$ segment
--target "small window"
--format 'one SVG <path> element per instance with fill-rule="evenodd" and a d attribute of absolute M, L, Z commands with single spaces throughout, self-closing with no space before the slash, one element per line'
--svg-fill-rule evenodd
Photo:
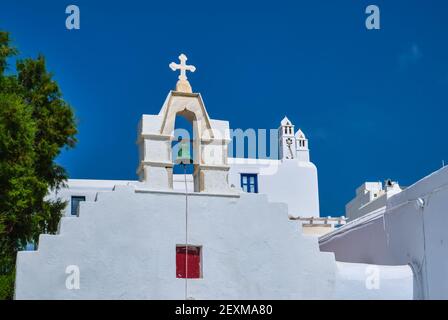
<path fill-rule="evenodd" d="M 176 278 L 183 278 L 194 279 L 201 278 L 201 247 L 195 246 L 191 246 L 178 245 L 176 248 Z"/>
<path fill-rule="evenodd" d="M 241 174 L 241 187 L 243 190 L 244 191 L 248 193 L 258 193 L 258 183 L 257 174 Z"/>
<path fill-rule="evenodd" d="M 72 196 L 71 199 L 71 215 L 76 215 L 77 217 L 79 208 L 79 203 L 86 200 L 85 196 Z"/>
<path fill-rule="evenodd" d="M 24 248 L 24 251 L 34 251 L 38 248 L 37 247 L 34 242 L 28 242 Z"/>

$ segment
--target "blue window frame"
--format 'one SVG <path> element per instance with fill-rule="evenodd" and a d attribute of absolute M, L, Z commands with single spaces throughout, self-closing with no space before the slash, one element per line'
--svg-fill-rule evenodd
<path fill-rule="evenodd" d="M 86 197 L 84 196 L 72 196 L 71 199 L 71 215 L 78 215 L 79 202 L 87 200 L 86 199 Z"/>
<path fill-rule="evenodd" d="M 241 173 L 241 187 L 243 190 L 244 191 L 250 193 L 258 193 L 258 179 L 257 174 L 249 174 Z"/>
<path fill-rule="evenodd" d="M 28 242 L 26 246 L 22 249 L 25 251 L 35 251 L 37 248 L 36 244 L 32 242 Z"/>

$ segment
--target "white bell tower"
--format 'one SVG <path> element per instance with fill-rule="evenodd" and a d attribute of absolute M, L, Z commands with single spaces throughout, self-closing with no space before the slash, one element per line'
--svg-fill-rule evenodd
<path fill-rule="evenodd" d="M 308 140 L 305 135 L 301 129 L 299 129 L 295 135 L 296 145 L 296 151 L 297 157 L 299 161 L 308 162 L 310 161 L 309 150 L 308 144 Z"/>
<path fill-rule="evenodd" d="M 288 160 L 296 158 L 296 140 L 294 136 L 294 126 L 289 119 L 285 116 L 280 125 L 279 129 L 279 160 Z"/>
<path fill-rule="evenodd" d="M 231 189 L 228 183 L 228 172 L 230 168 L 228 164 L 228 144 L 230 143 L 229 122 L 211 119 L 206 110 L 203 99 L 199 93 L 194 93 L 186 76 L 186 71 L 195 71 L 196 67 L 186 64 L 187 57 L 183 53 L 179 57 L 181 64 L 173 63 L 169 65 L 171 69 L 180 71 L 175 91 L 170 91 L 158 115 L 143 115 L 138 129 L 139 163 L 137 170 L 139 180 L 147 185 L 148 189 L 157 190 L 173 190 L 173 152 L 172 143 L 174 139 L 175 121 L 177 115 L 183 116 L 193 125 L 193 169 L 194 191 L 218 194 L 235 194 L 235 190 Z"/>

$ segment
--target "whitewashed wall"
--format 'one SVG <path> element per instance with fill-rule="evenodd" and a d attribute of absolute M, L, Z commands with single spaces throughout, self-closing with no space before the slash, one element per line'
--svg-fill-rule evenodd
<path fill-rule="evenodd" d="M 287 204 L 290 216 L 315 217 L 319 217 L 319 199 L 317 169 L 313 163 L 298 161 L 297 159 L 280 161 L 281 160 L 250 159 L 234 158 L 228 160 L 231 167 L 229 174 L 229 183 L 239 187 L 241 173 L 254 173 L 258 174 L 258 189 L 259 193 L 266 194 L 271 202 L 281 202 Z"/>
<path fill-rule="evenodd" d="M 79 217 L 62 218 L 59 235 L 41 235 L 38 251 L 18 252 L 15 299 L 185 299 L 185 280 L 175 278 L 175 251 L 176 245 L 185 243 L 185 195 L 178 193 L 154 193 L 134 192 L 134 186 L 117 186 L 115 191 L 99 193 L 96 202 L 81 202 Z M 189 244 L 202 246 L 203 279 L 188 280 L 188 297 L 199 299 L 291 299 L 370 298 L 409 298 L 413 293 L 402 289 L 409 287 L 409 270 L 403 269 L 397 281 L 375 291 L 364 288 L 365 278 L 345 279 L 341 268 L 337 268 L 333 254 L 319 252 L 317 238 L 302 236 L 295 222 L 289 221 L 286 205 L 268 202 L 266 196 L 258 194 L 243 194 L 240 196 L 213 196 L 197 195 L 189 197 Z M 66 267 L 74 264 L 80 269 L 80 289 L 68 290 L 66 286 Z"/>
<path fill-rule="evenodd" d="M 338 230 L 320 238 L 320 246 L 321 250 L 335 253 L 337 261 L 392 265 L 410 264 L 414 272 L 414 286 L 415 298 L 436 299 L 448 299 L 448 235 L 446 228 L 448 221 L 448 166 L 424 178 L 388 200 L 385 208 L 366 215 L 349 223 Z"/>
<path fill-rule="evenodd" d="M 337 279 L 335 289 L 335 298 L 340 299 L 365 300 L 389 300 L 391 299 L 408 300 L 413 298 L 413 274 L 411 269 L 408 265 L 400 266 L 388 266 L 364 264 L 337 262 Z"/>
<path fill-rule="evenodd" d="M 58 190 L 51 190 L 47 196 L 47 199 L 60 199 L 67 202 L 67 205 L 64 210 L 63 213 L 64 216 L 71 216 L 71 196 L 82 196 L 86 197 L 86 201 L 95 201 L 98 192 L 108 191 L 112 191 L 115 185 L 120 185 L 135 184 L 137 181 L 117 180 L 107 180 L 85 179 L 69 179 L 66 183 L 66 187 L 61 188 Z"/>

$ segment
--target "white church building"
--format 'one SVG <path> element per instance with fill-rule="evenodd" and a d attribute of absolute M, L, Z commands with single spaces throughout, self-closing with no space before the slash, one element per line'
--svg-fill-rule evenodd
<path fill-rule="evenodd" d="M 70 179 L 66 188 L 50 193 L 49 197 L 65 199 L 68 204 L 56 235 L 40 235 L 37 251 L 19 251 L 17 261 L 15 299 L 413 299 L 413 273 L 408 265 L 376 265 L 365 263 L 336 262 L 334 252 L 321 252 L 317 237 L 305 235 L 299 222 L 303 218 L 319 220 L 318 178 L 316 166 L 310 160 L 309 143 L 304 133 L 285 117 L 278 128 L 278 159 L 241 158 L 228 156 L 231 139 L 229 122 L 210 118 L 201 94 L 193 92 L 185 71 L 195 71 L 194 67 L 186 64 L 186 55 L 180 55 L 181 64 L 171 63 L 172 70 L 181 70 L 175 90 L 169 92 L 158 114 L 143 115 L 138 125 L 137 140 L 139 155 L 136 181 Z M 193 139 L 180 139 L 177 157 L 172 143 L 179 138 L 174 134 L 175 120 L 179 114 L 192 123 Z M 173 169 L 176 165 L 192 167 L 192 173 L 176 174 Z"/>

